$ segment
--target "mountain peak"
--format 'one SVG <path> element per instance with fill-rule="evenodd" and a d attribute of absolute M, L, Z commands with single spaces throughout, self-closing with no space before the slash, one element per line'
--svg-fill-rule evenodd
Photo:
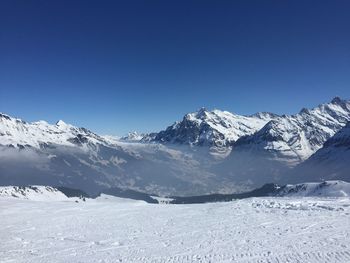
<path fill-rule="evenodd" d="M 209 111 L 204 107 L 202 107 L 197 111 L 196 116 L 200 117 L 204 117 Z"/>
<path fill-rule="evenodd" d="M 227 111 L 215 110 L 209 111 L 204 107 L 195 112 L 189 113 L 184 116 L 183 120 L 172 125 L 157 134 L 154 139 L 154 141 L 205 146 L 228 147 L 241 136 L 250 135 L 261 129 L 264 125 L 276 115 L 262 113 L 260 117 L 254 116 L 243 116 L 234 114 Z"/>
<path fill-rule="evenodd" d="M 252 117 L 256 117 L 262 119 L 270 119 L 277 118 L 279 115 L 269 112 L 258 112 L 249 116 Z"/>
<path fill-rule="evenodd" d="M 344 127 L 346 123 L 350 120 L 350 111 L 349 102 L 336 96 L 330 103 L 322 104 L 312 109 L 303 108 L 299 113 L 294 115 L 283 115 L 278 118 L 273 119 L 269 122 L 260 130 L 253 135 L 242 138 L 236 142 L 236 149 L 238 145 L 242 148 L 258 150 L 264 153 L 270 152 L 271 158 L 277 158 L 277 153 L 285 158 L 289 160 L 288 162 L 293 165 L 301 162 L 308 158 L 319 149 L 323 147 L 324 143 L 337 132 Z"/>
<path fill-rule="evenodd" d="M 310 114 L 310 110 L 306 108 L 302 108 L 299 113 L 300 114 Z"/>
<path fill-rule="evenodd" d="M 340 105 L 345 103 L 346 101 L 337 96 L 333 98 L 331 102 L 333 104 L 340 104 Z"/>
<path fill-rule="evenodd" d="M 11 117 L 5 114 L 1 113 L 0 114 L 0 118 L 3 118 L 9 120 L 11 119 Z"/>
<path fill-rule="evenodd" d="M 62 120 L 60 120 L 56 122 L 56 125 L 59 126 L 67 126 L 67 124 Z"/>
<path fill-rule="evenodd" d="M 62 120 L 60 120 L 56 122 L 56 126 L 61 130 L 67 130 L 74 129 L 77 127 L 72 126 L 74 125 L 68 124 Z M 84 128 L 79 128 L 81 129 L 85 131 L 85 132 L 89 132 L 88 130 Z"/>
<path fill-rule="evenodd" d="M 141 141 L 144 136 L 144 134 L 142 134 L 136 131 L 132 131 L 134 132 L 130 132 L 125 136 L 121 137 L 121 140 L 128 141 Z"/>
<path fill-rule="evenodd" d="M 200 113 L 208 111 L 205 107 L 201 107 L 198 111 L 198 113 Z"/>

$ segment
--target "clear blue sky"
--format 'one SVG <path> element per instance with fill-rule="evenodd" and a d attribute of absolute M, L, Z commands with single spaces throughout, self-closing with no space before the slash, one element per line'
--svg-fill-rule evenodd
<path fill-rule="evenodd" d="M 160 130 L 180 118 L 187 112 L 194 111 L 201 107 L 217 108 L 243 114 L 265 111 L 288 114 L 297 112 L 303 107 L 311 107 L 329 100 L 336 95 L 350 99 L 350 1 L 318 0 L 263 1 L 259 0 L 223 1 L 167 1 L 161 0 L 127 1 L 94 1 L 0 0 L 0 111 L 31 121 L 42 119 L 52 122 L 61 119 L 79 126 L 83 126 L 103 134 L 123 134 L 130 130 L 149 131 Z"/>

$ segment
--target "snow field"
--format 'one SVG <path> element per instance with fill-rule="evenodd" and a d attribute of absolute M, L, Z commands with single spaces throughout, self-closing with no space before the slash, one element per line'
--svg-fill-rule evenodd
<path fill-rule="evenodd" d="M 26 200 L 0 199 L 0 262 L 350 262 L 350 198 L 254 198 L 224 203 L 217 203 L 194 205 L 153 205 L 138 201 L 125 200 L 104 197 L 77 203 L 68 201 L 42 202 Z"/>

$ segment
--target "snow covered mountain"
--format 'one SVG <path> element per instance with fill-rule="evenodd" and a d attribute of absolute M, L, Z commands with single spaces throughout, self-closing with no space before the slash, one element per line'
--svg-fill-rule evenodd
<path fill-rule="evenodd" d="M 271 182 L 282 184 L 302 182 L 314 180 L 318 181 L 322 179 L 345 179 L 342 177 L 311 177 L 303 172 L 301 173 L 294 168 L 306 160 L 319 149 L 323 147 L 323 144 L 345 125 L 350 118 L 350 102 L 339 98 L 335 98 L 329 103 L 322 104 L 310 110 L 304 109 L 297 114 L 280 116 L 270 121 L 261 129 L 252 135 L 244 136 L 237 140 L 233 145 L 233 149 L 228 157 L 221 163 L 213 166 L 210 171 L 224 177 L 229 178 L 237 183 L 251 185 L 251 187 L 257 187 L 265 183 Z M 295 180 L 299 174 L 302 179 Z"/>
<path fill-rule="evenodd" d="M 345 125 L 350 119 L 350 102 L 336 97 L 330 103 L 322 104 L 310 110 L 306 109 L 302 109 L 299 113 L 291 116 L 285 115 L 275 118 L 267 123 L 264 127 L 254 134 L 240 138 L 234 145 L 235 149 L 246 150 L 252 152 L 268 154 L 270 158 L 285 161 L 292 166 L 302 162 L 308 158 L 319 149 L 323 146 L 323 144 Z"/>
<path fill-rule="evenodd" d="M 97 143 L 106 144 L 105 139 L 84 128 L 78 128 L 66 123 L 61 120 L 54 125 L 52 125 L 44 121 L 29 123 L 17 118 L 13 118 L 5 114 L 0 114 L 0 144 L 6 146 L 17 148 L 33 147 L 37 149 L 49 147 L 54 145 L 69 146 L 83 146 L 90 142 L 91 143 Z"/>
<path fill-rule="evenodd" d="M 225 202 L 237 199 L 242 199 L 254 197 L 269 197 L 273 196 L 282 197 L 350 197 L 350 183 L 338 180 L 334 181 L 327 181 L 316 183 L 291 184 L 280 186 L 276 184 L 267 184 L 257 189 L 239 194 L 215 194 L 198 196 L 178 197 L 174 196 L 169 198 L 153 197 L 147 194 L 131 190 L 125 189 L 125 190 L 116 188 L 106 189 L 97 196 L 93 197 L 86 196 L 88 198 L 106 199 L 116 197 L 128 200 L 142 200 L 148 203 L 159 203 L 157 199 L 163 200 L 166 199 L 169 204 L 191 204 L 198 203 Z M 85 197 L 85 193 L 77 189 L 59 188 L 49 186 L 33 185 L 27 186 L 8 186 L 0 187 L 0 198 L 9 199 L 22 199 L 34 201 L 76 201 L 80 200 L 85 201 Z"/>
<path fill-rule="evenodd" d="M 294 181 L 301 182 L 305 177 L 309 178 L 313 180 L 330 180 L 334 178 L 342 180 L 350 181 L 350 121 L 348 124 L 332 137 L 325 142 L 323 147 L 316 152 L 307 160 L 296 167 L 291 176 L 290 181 Z"/>
<path fill-rule="evenodd" d="M 79 128 L 60 121 L 53 125 L 47 123 L 43 121 L 30 123 L 1 113 L 0 120 L 0 185 L 31 185 L 36 184 L 62 186 L 81 189 L 91 194 L 95 194 L 101 190 L 110 187 L 128 188 L 141 191 L 160 194 L 168 194 L 172 193 L 185 194 L 191 192 L 203 193 L 226 188 L 231 183 L 220 180 L 214 175 L 204 169 L 198 159 L 184 147 L 170 147 L 154 143 L 149 144 L 145 143 L 126 142 L 110 136 L 100 136 L 84 128 Z"/>
<path fill-rule="evenodd" d="M 3 198 L 7 198 L 26 199 L 34 201 L 66 201 L 70 199 L 67 196 L 57 189 L 53 187 L 47 186 L 7 186 L 5 187 L 0 187 L 0 197 Z"/>
<path fill-rule="evenodd" d="M 299 114 L 278 116 L 269 122 L 257 132 L 251 135 L 241 137 L 233 144 L 231 153 L 220 163 L 212 165 L 209 169 L 212 173 L 217 174 L 240 185 L 245 185 L 251 188 L 255 188 L 267 183 L 273 183 L 284 184 L 326 179 L 344 179 L 344 177 L 309 177 L 307 174 L 296 171 L 295 167 L 304 162 L 314 153 L 319 149 L 323 147 L 323 144 L 345 125 L 350 118 L 350 102 L 339 98 L 335 98 L 329 103 L 322 104 L 310 110 L 304 109 Z M 302 179 L 296 181 L 298 173 Z M 330 173 L 329 169 L 326 173 Z"/>
<path fill-rule="evenodd" d="M 36 184 L 62 186 L 81 189 L 90 194 L 95 194 L 102 189 L 116 187 L 163 195 L 192 195 L 196 194 L 244 192 L 271 182 L 282 184 L 289 183 L 290 177 L 284 175 L 296 170 L 291 168 L 305 161 L 312 155 L 309 163 L 316 158 L 313 154 L 318 150 L 317 155 L 325 156 L 332 148 L 329 158 L 346 172 L 349 155 L 346 146 L 340 147 L 340 142 L 346 145 L 346 130 L 330 140 L 350 119 L 350 102 L 336 97 L 330 103 L 322 104 L 311 110 L 303 109 L 300 113 L 289 116 L 285 115 L 281 116 L 269 113 L 259 113 L 249 116 L 242 116 L 219 110 L 208 111 L 204 108 L 196 112 L 187 114 L 181 121 L 156 134 L 144 134 L 132 133 L 125 137 L 100 136 L 84 128 L 79 128 L 61 121 L 53 125 L 43 121 L 30 123 L 0 113 L 0 185 L 21 185 Z M 304 182 L 313 179 L 348 179 L 343 172 L 333 173 L 332 168 L 323 176 L 309 178 L 307 173 L 300 173 Z"/>
<path fill-rule="evenodd" d="M 132 132 L 130 132 L 125 136 L 121 137 L 119 140 L 127 142 L 149 142 L 154 141 L 155 137 L 158 134 L 156 133 L 139 133 L 136 131 Z"/>
<path fill-rule="evenodd" d="M 140 141 L 147 135 L 145 134 L 136 132 L 135 130 L 134 132 L 130 132 L 125 136 L 120 138 L 121 140 L 126 141 Z"/>
<path fill-rule="evenodd" d="M 321 183 L 305 183 L 293 185 L 287 185 L 283 186 L 278 189 L 276 194 L 273 195 L 277 196 L 300 197 L 309 197 L 313 196 L 326 197 L 350 197 L 350 183 L 342 181 L 336 181 L 325 181 Z"/>
<path fill-rule="evenodd" d="M 284 115 L 280 116 L 275 114 L 262 112 L 249 116 L 243 116 L 224 111 L 217 110 L 209 111 L 203 108 L 196 112 L 185 115 L 182 121 L 176 122 L 165 130 L 155 135 L 153 141 L 164 143 L 180 144 L 202 146 L 213 146 L 221 148 L 226 147 L 245 148 L 250 151 L 262 151 L 274 155 L 275 159 L 286 161 L 289 165 L 293 166 L 305 160 L 324 145 L 322 144 L 343 127 L 350 118 L 350 101 L 340 99 L 339 97 L 335 97 L 331 102 L 320 105 L 310 110 L 305 108 L 295 115 Z"/>
<path fill-rule="evenodd" d="M 133 142 L 147 142 L 154 141 L 164 143 L 184 144 L 205 146 L 228 147 L 235 143 L 235 147 L 247 147 L 251 150 L 262 150 L 278 155 L 292 163 L 298 163 L 305 160 L 316 151 L 321 148 L 324 142 L 331 137 L 350 120 L 350 102 L 336 97 L 330 103 L 322 104 L 312 110 L 304 109 L 298 114 L 290 116 L 286 115 L 280 116 L 270 113 L 259 113 L 249 116 L 236 115 L 226 111 L 215 110 L 209 111 L 203 108 L 197 112 L 186 114 L 182 121 L 174 123 L 165 130 L 155 134 L 145 134 L 134 132 L 120 138 L 114 138 L 106 136 L 99 136 L 84 128 L 78 128 L 59 120 L 55 125 L 51 125 L 44 121 L 29 123 L 16 119 L 4 114 L 0 114 L 0 144 L 18 147 L 28 146 L 38 148 L 54 144 L 69 146 L 90 142 L 91 143 L 112 144 L 118 141 Z"/>
<path fill-rule="evenodd" d="M 335 135 L 328 140 L 326 142 L 323 147 L 324 151 L 327 149 L 332 150 L 329 148 L 340 150 L 340 149 L 344 151 L 350 150 L 350 120 L 345 126 L 344 128 L 343 128 Z"/>
<path fill-rule="evenodd" d="M 189 204 L 200 203 L 223 202 L 228 202 L 233 200 L 250 198 L 255 197 L 328 197 L 350 197 L 350 183 L 338 180 L 336 181 L 313 182 L 309 183 L 280 185 L 276 184 L 266 184 L 261 187 L 248 192 L 246 192 L 235 194 L 215 194 L 196 196 L 178 197 L 172 196 L 168 201 L 168 203 L 173 204 Z"/>
<path fill-rule="evenodd" d="M 245 135 L 250 135 L 262 128 L 267 122 L 277 117 L 277 115 L 269 113 L 260 113 L 250 116 L 243 116 L 224 111 L 217 110 L 209 111 L 203 108 L 196 112 L 187 114 L 186 114 L 181 122 L 176 122 L 165 130 L 158 133 L 154 140 L 163 143 L 172 143 L 205 146 L 228 147 L 239 138 Z"/>

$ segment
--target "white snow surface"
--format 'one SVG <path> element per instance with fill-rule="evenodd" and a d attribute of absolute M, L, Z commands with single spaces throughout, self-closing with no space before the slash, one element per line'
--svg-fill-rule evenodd
<path fill-rule="evenodd" d="M 136 200 L 127 198 L 123 198 L 110 195 L 105 194 L 101 194 L 94 200 L 99 201 L 106 202 L 111 202 L 112 204 L 121 203 L 126 203 L 137 204 L 135 203 L 143 204 L 147 204 L 147 202 L 140 200 Z M 92 201 L 94 201 L 93 200 L 89 200 Z"/>
<path fill-rule="evenodd" d="M 307 183 L 292 185 L 286 185 L 283 189 L 279 194 L 282 196 L 291 196 L 308 197 L 312 196 L 333 197 L 350 197 L 350 183 L 342 181 L 338 181 L 334 180 L 335 181 L 327 181 L 320 183 Z"/>
<path fill-rule="evenodd" d="M 139 262 L 258 262 L 350 262 L 350 198 L 254 198 L 224 203 L 217 203 L 194 205 L 154 205 L 137 202 L 126 202 L 102 198 L 85 202 L 38 202 L 27 200 L 0 198 L 0 262 L 7 262 Z"/>
<path fill-rule="evenodd" d="M 4 186 L 0 187 L 0 198 L 17 199 L 27 199 L 33 201 L 66 201 L 70 199 L 60 191 L 55 188 L 48 186 L 38 186 L 34 185 L 32 186 L 27 186 L 23 187 L 19 186 Z"/>

